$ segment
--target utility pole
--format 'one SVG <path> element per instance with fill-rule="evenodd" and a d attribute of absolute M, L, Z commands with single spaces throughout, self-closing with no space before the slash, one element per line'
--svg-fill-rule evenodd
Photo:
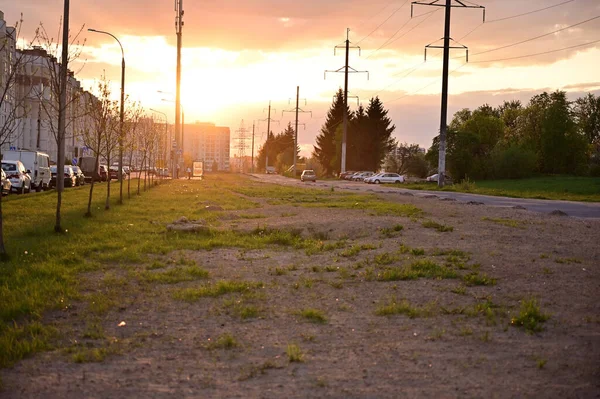
<path fill-rule="evenodd" d="M 181 150 L 181 157 L 183 160 L 183 153 L 182 149 L 183 145 L 183 138 L 181 132 L 181 57 L 182 41 L 183 17 L 184 13 L 183 6 L 183 0 L 175 0 L 176 22 L 175 20 L 177 40 L 177 56 L 176 79 L 176 94 L 175 117 L 175 136 L 177 144 L 176 155 L 175 157 L 176 169 L 178 169 L 180 165 L 179 153 Z M 177 178 L 179 178 L 177 170 L 175 170 Z"/>
<path fill-rule="evenodd" d="M 272 110 L 271 105 L 271 101 L 269 101 L 268 112 L 268 118 L 259 120 L 259 126 L 261 121 L 267 121 L 267 141 L 272 130 L 270 130 L 271 121 L 275 122 L 279 124 L 279 121 L 271 119 L 271 112 Z M 265 170 L 266 172 L 268 165 L 268 154 L 266 157 L 266 161 Z M 262 139 L 262 133 L 261 135 L 261 141 Z M 264 108 L 263 111 L 264 113 Z"/>
<path fill-rule="evenodd" d="M 299 86 L 297 86 L 296 105 L 294 109 L 286 111 L 282 111 L 282 117 L 284 112 L 295 112 L 295 131 L 294 135 L 293 164 L 293 177 L 296 177 L 297 154 L 297 150 L 298 146 L 297 144 L 298 138 L 298 120 L 300 112 L 305 113 L 310 113 L 312 118 L 312 111 L 305 111 L 299 108 Z M 306 104 L 306 99 L 305 102 Z"/>
<path fill-rule="evenodd" d="M 251 158 L 252 162 L 251 167 L 251 173 L 254 173 L 254 148 L 255 130 L 255 124 L 253 121 L 252 136 L 252 149 L 251 154 L 252 152 Z"/>
<path fill-rule="evenodd" d="M 451 10 L 454 7 L 483 9 L 483 19 L 485 23 L 485 7 L 478 5 L 466 5 L 460 0 L 445 0 L 445 4 L 440 4 L 440 0 L 431 2 L 421 2 L 415 1 L 411 3 L 411 18 L 413 14 L 414 5 L 445 7 L 445 23 L 443 43 L 443 50 L 444 48 L 443 59 L 442 88 L 441 108 L 440 131 L 438 169 L 438 186 L 443 188 L 445 177 L 446 145 L 447 121 L 448 92 L 449 74 L 449 62 L 450 40 L 452 40 L 450 36 L 451 20 Z M 459 4 L 453 4 L 454 1 Z"/>
<path fill-rule="evenodd" d="M 349 66 L 349 54 L 350 48 L 357 48 L 359 51 L 359 57 L 361 50 L 359 46 L 350 46 L 349 35 L 350 30 L 348 27 L 347 32 L 347 37 L 344 46 L 334 46 L 334 56 L 338 48 L 345 48 L 345 66 L 340 68 L 337 70 L 326 70 L 324 76 L 326 80 L 326 72 L 337 73 L 344 72 L 344 100 L 343 123 L 342 149 L 341 160 L 341 171 L 342 173 L 346 171 L 346 150 L 347 140 L 348 118 L 348 83 L 349 73 L 367 73 L 367 80 L 369 77 L 368 71 L 359 71 Z"/>

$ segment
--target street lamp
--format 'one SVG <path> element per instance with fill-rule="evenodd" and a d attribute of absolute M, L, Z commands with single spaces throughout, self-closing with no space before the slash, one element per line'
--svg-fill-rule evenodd
<path fill-rule="evenodd" d="M 150 108 L 150 111 L 158 113 L 163 115 L 165 119 L 165 141 L 167 141 L 168 135 L 168 121 L 167 114 L 163 112 Z M 161 155 L 163 155 L 163 167 L 165 166 L 166 158 L 162 152 L 161 150 Z M 169 145 L 170 144 L 167 144 L 167 149 Z M 162 179 L 162 174 L 161 177 Z"/>
<path fill-rule="evenodd" d="M 119 204 L 123 204 L 123 154 L 124 132 L 124 98 L 125 76 L 125 62 L 123 46 L 116 36 L 108 32 L 89 28 L 88 31 L 96 33 L 105 34 L 110 36 L 116 40 L 120 47 L 122 52 L 121 80 L 121 87 L 120 110 L 120 126 L 119 149 L 119 161 L 118 170 L 120 185 L 120 191 Z"/>

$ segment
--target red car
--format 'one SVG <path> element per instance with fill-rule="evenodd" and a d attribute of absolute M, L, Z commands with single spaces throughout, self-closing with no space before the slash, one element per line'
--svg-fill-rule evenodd
<path fill-rule="evenodd" d="M 100 165 L 100 181 L 107 181 L 109 177 L 108 167 L 105 165 Z"/>

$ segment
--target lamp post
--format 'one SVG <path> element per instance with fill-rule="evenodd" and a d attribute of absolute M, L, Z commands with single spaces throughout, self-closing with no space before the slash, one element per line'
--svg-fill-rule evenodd
<path fill-rule="evenodd" d="M 163 115 L 165 119 L 165 141 L 167 141 L 168 135 L 168 121 L 167 114 L 163 112 L 150 108 L 150 111 L 152 111 Z M 166 158 L 163 153 L 163 167 L 164 167 L 166 162 Z M 170 144 L 167 144 L 167 148 L 168 146 Z M 162 155 L 162 150 L 161 153 Z M 162 179 L 162 174 L 161 177 Z"/>
<path fill-rule="evenodd" d="M 124 132 L 124 98 L 125 76 L 125 62 L 123 46 L 116 36 L 108 32 L 89 28 L 88 31 L 96 33 L 105 34 L 110 36 L 116 40 L 120 47 L 122 52 L 121 80 L 121 87 L 120 110 L 120 124 L 119 147 L 119 159 L 118 172 L 120 184 L 120 191 L 119 204 L 123 204 L 123 154 Z"/>

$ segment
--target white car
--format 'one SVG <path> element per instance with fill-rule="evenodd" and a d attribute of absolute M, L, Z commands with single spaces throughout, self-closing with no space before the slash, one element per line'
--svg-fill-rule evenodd
<path fill-rule="evenodd" d="M 27 193 L 31 191 L 31 179 L 28 173 L 23 164 L 19 161 L 3 160 L 1 166 L 1 167 L 5 172 L 7 177 L 11 183 L 12 187 L 12 191 L 22 194 Z"/>
<path fill-rule="evenodd" d="M 429 182 L 438 182 L 438 178 L 439 174 L 436 173 L 426 178 L 426 181 Z M 445 176 L 445 182 L 447 183 L 451 183 L 452 181 L 452 179 L 446 173 Z"/>
<path fill-rule="evenodd" d="M 404 183 L 404 177 L 396 173 L 383 172 L 364 180 L 368 183 L 376 184 L 385 183 Z"/>
<path fill-rule="evenodd" d="M 352 176 L 352 180 L 354 181 L 358 181 L 363 182 L 368 178 L 374 175 L 374 173 L 372 172 L 361 172 L 363 173 L 356 174 Z"/>

